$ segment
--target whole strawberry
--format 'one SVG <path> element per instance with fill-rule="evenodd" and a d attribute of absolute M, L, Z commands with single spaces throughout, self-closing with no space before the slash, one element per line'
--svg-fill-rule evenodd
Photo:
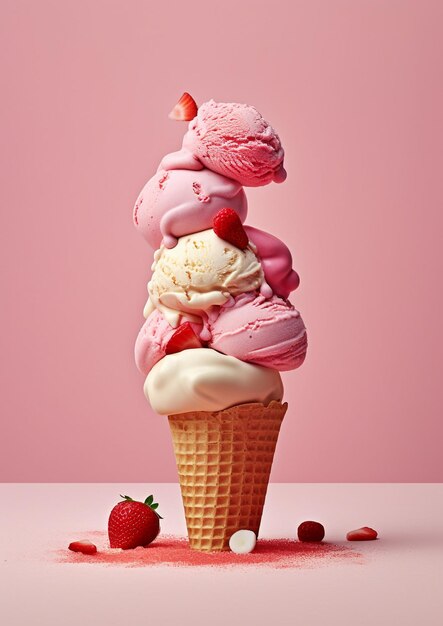
<path fill-rule="evenodd" d="M 152 494 L 143 502 L 135 501 L 128 496 L 121 496 L 125 501 L 119 502 L 112 510 L 109 517 L 108 526 L 108 534 L 111 548 L 131 549 L 140 546 L 147 546 L 156 538 L 160 530 L 160 524 L 159 520 L 162 519 L 157 512 L 158 503 L 155 503 Z"/>

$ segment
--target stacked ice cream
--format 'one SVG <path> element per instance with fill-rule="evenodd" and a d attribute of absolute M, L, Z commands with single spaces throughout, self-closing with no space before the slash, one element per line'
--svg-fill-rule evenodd
<path fill-rule="evenodd" d="M 300 315 L 287 298 L 299 283 L 288 248 L 277 238 L 265 232 L 244 224 L 247 216 L 247 201 L 243 186 L 258 186 L 285 180 L 284 152 L 277 134 L 254 107 L 235 103 L 206 102 L 199 109 L 187 100 L 190 110 L 180 111 L 181 118 L 191 120 L 180 151 L 165 156 L 156 173 L 142 190 L 134 209 L 134 224 L 155 251 L 151 279 L 148 285 L 149 298 L 144 311 L 146 319 L 137 339 L 135 351 L 138 368 L 146 376 L 145 393 L 153 408 L 162 415 L 168 415 L 173 438 L 191 546 L 203 550 L 227 550 L 230 536 L 243 527 L 258 533 L 277 437 L 287 406 L 282 404 L 283 388 L 279 372 L 297 368 L 304 361 L 307 345 L 306 331 Z"/>

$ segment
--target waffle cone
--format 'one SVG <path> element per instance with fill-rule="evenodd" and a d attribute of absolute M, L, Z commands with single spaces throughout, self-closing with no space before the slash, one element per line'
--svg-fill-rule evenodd
<path fill-rule="evenodd" d="M 192 412 L 169 416 L 169 420 L 191 548 L 202 551 L 220 551 L 229 549 L 229 539 L 234 532 L 241 529 L 250 529 L 258 535 L 269 478 L 280 427 L 287 409 L 287 403 L 272 401 L 267 407 L 260 403 L 241 404 L 222 411 L 210 412 Z"/>

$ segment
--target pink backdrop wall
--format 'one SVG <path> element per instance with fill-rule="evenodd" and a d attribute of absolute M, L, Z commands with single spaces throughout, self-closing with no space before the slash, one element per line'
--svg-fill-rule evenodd
<path fill-rule="evenodd" d="M 287 152 L 288 182 L 249 191 L 250 223 L 274 232 L 290 245 L 303 283 L 293 300 L 303 313 L 310 335 L 310 352 L 304 368 L 284 376 L 290 409 L 282 434 L 273 473 L 273 481 L 442 481 L 442 386 L 441 234 L 442 230 L 442 3 L 425 1 L 307 0 L 303 2 L 198 2 L 2 0 L 0 21 L 3 71 L 0 111 L 2 153 L 1 254 L 1 419 L 0 478 L 5 481 L 175 481 L 176 475 L 167 422 L 151 413 L 142 393 L 142 380 L 133 362 L 133 343 L 141 323 L 151 253 L 131 224 L 132 204 L 164 153 L 178 148 L 185 126 L 168 120 L 167 114 L 184 89 L 201 102 L 208 98 L 252 102 L 279 131 Z"/>

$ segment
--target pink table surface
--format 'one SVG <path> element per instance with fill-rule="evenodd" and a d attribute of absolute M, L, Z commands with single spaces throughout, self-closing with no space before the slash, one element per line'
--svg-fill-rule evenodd
<path fill-rule="evenodd" d="M 105 530 L 109 511 L 123 491 L 138 500 L 152 492 L 161 505 L 163 533 L 185 535 L 185 528 L 178 485 L 172 484 L 2 484 L 0 488 L 0 555 L 1 623 L 6 626 L 45 625 L 141 625 L 274 624 L 380 626 L 395 624 L 437 626 L 443 623 L 442 581 L 443 569 L 443 484 L 270 484 L 261 532 L 263 538 L 293 537 L 298 524 L 305 519 L 317 519 L 325 524 L 327 541 L 343 545 L 346 530 L 366 525 L 376 528 L 381 538 L 375 542 L 347 544 L 363 554 L 362 561 L 339 561 L 281 570 L 269 567 L 241 569 L 162 567 L 129 568 L 79 563 L 59 563 L 53 557 L 54 552 L 92 530 Z"/>

